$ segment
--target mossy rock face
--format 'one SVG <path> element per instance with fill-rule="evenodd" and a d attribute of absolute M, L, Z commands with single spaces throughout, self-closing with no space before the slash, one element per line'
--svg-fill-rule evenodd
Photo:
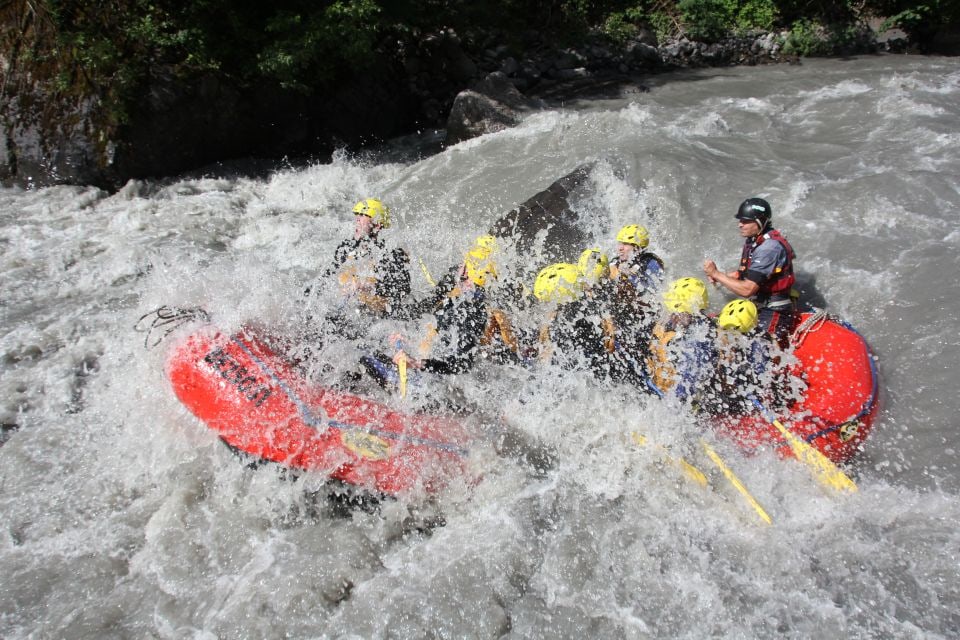
<path fill-rule="evenodd" d="M 401 76 L 385 65 L 361 77 L 338 86 L 336 90 L 309 96 L 275 87 L 241 88 L 211 74 L 185 79 L 177 76 L 172 70 L 156 69 L 136 101 L 129 105 L 124 124 L 115 124 L 115 120 L 96 97 L 87 96 L 67 103 L 40 83 L 5 104 L 0 112 L 0 178 L 4 183 L 37 186 L 61 183 L 94 185 L 109 189 L 118 188 L 131 178 L 148 178 L 174 175 L 220 161 L 247 157 L 322 156 L 332 152 L 335 144 L 353 147 L 404 133 L 415 125 L 417 104 L 398 80 Z"/>

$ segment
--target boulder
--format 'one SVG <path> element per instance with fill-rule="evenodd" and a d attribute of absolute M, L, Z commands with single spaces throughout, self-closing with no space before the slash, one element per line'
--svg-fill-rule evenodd
<path fill-rule="evenodd" d="M 447 133 L 446 144 L 451 145 L 487 133 L 496 132 L 515 125 L 519 122 L 523 112 L 542 108 L 542 104 L 521 94 L 507 76 L 500 72 L 493 72 L 470 88 L 459 93 L 455 99 L 447 121 Z"/>
<path fill-rule="evenodd" d="M 584 230 L 576 210 L 576 203 L 592 195 L 592 183 L 588 180 L 594 167 L 592 163 L 579 166 L 498 219 L 489 230 L 492 235 L 503 238 L 510 238 L 515 244 L 518 254 L 537 255 L 550 262 L 561 261 L 575 262 L 583 247 L 590 243 L 590 234 Z M 526 274 L 514 274 L 529 279 L 536 273 Z"/>
<path fill-rule="evenodd" d="M 662 62 L 660 53 L 656 46 L 652 46 L 639 40 L 633 40 L 627 44 L 624 53 L 625 59 L 634 66 L 655 66 Z"/>

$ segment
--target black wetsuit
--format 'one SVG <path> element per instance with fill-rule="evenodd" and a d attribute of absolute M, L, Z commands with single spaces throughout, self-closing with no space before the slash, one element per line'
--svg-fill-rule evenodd
<path fill-rule="evenodd" d="M 364 236 L 358 240 L 353 238 L 343 241 L 335 250 L 333 262 L 324 274 L 328 276 L 339 273 L 350 260 L 359 262 L 368 261 L 373 263 L 372 276 L 374 280 L 374 295 L 383 301 L 383 310 L 367 306 L 370 312 L 384 317 L 403 318 L 408 317 L 408 310 L 404 304 L 411 291 L 411 280 L 408 267 L 410 260 L 406 252 L 398 247 L 388 251 L 382 239 L 375 236 Z"/>
<path fill-rule="evenodd" d="M 471 368 L 478 354 L 482 337 L 488 318 L 485 291 L 480 287 L 460 294 L 447 296 L 434 313 L 438 335 L 435 350 L 443 355 L 422 360 L 424 371 L 441 374 L 456 374 L 465 372 Z"/>
<path fill-rule="evenodd" d="M 659 304 L 655 298 L 657 290 L 662 283 L 664 270 L 663 261 L 653 253 L 644 251 L 634 255 L 630 260 L 626 262 L 615 260 L 612 265 L 618 272 L 610 302 L 614 322 L 617 328 L 621 345 L 635 352 L 642 351 L 642 347 L 657 319 Z"/>
<path fill-rule="evenodd" d="M 558 306 L 556 314 L 549 325 L 549 341 L 554 347 L 551 360 L 554 364 L 575 367 L 584 359 L 593 375 L 599 379 L 604 379 L 611 374 L 611 361 L 606 346 L 606 340 L 611 337 L 605 330 L 602 301 L 596 298 L 583 297 Z"/>

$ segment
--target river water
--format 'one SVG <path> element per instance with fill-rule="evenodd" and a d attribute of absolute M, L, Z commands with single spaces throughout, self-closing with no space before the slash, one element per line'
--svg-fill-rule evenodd
<path fill-rule="evenodd" d="M 337 158 L 330 164 L 276 170 L 265 177 L 201 177 L 131 183 L 112 196 L 89 186 L 0 191 L 0 420 L 0 636 L 7 638 L 575 638 L 732 637 L 954 638 L 960 636 L 960 407 L 955 380 L 960 362 L 960 226 L 960 63 L 956 59 L 883 56 L 759 68 L 708 70 L 651 78 L 648 91 L 626 91 L 617 99 L 582 100 L 529 116 L 522 125 L 413 161 L 394 154 Z M 483 454 L 474 463 L 484 478 L 475 488 L 453 487 L 427 505 L 418 496 L 344 514 L 325 506 L 325 478 L 310 474 L 293 483 L 275 468 L 246 469 L 174 396 L 163 374 L 164 344 L 149 350 L 133 327 L 141 315 L 162 305 L 202 306 L 226 329 L 251 321 L 288 327 L 304 314 L 302 292 L 353 227 L 349 209 L 359 197 L 382 196 L 396 214 L 392 235 L 435 274 L 444 270 L 493 221 L 573 168 L 593 161 L 592 195 L 577 206 L 583 225 L 609 251 L 616 228 L 631 221 L 647 225 L 672 278 L 696 274 L 707 256 L 733 269 L 740 247 L 733 215 L 742 198 L 759 195 L 772 202 L 775 223 L 793 242 L 802 280 L 869 340 L 878 358 L 884 408 L 862 452 L 849 469 L 861 491 L 840 497 L 823 491 L 800 464 L 766 453 L 747 458 L 722 440 L 713 443 L 775 520 L 765 527 L 721 480 L 705 491 L 646 449 L 628 444 L 632 429 L 694 455 L 698 431 L 688 413 L 625 388 L 602 389 L 579 373 L 547 371 L 538 376 L 492 366 L 456 381 L 467 398 L 508 415 L 513 428 L 556 452 L 554 467 L 541 474 L 516 459 Z M 337 368 L 355 362 L 351 344 L 326 355 Z M 415 268 L 414 285 L 421 294 L 430 286 Z M 373 343 L 388 330 L 371 326 Z M 713 311 L 725 301 L 714 291 Z"/>

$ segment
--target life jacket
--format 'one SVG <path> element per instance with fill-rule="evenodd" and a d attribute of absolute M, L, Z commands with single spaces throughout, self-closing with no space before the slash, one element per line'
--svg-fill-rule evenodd
<path fill-rule="evenodd" d="M 346 241 L 336 250 L 335 261 L 339 263 L 336 269 L 336 275 L 342 294 L 347 297 L 356 297 L 358 301 L 372 311 L 378 313 L 384 313 L 387 307 L 387 301 L 385 297 L 376 294 L 377 277 L 376 272 L 384 250 L 383 244 L 375 239 L 363 239 L 359 241 Z"/>
<path fill-rule="evenodd" d="M 772 240 L 778 242 L 785 250 L 787 254 L 787 264 L 782 267 L 776 267 L 767 280 L 761 284 L 757 295 L 758 301 L 765 301 L 774 296 L 788 296 L 791 288 L 795 282 L 795 278 L 793 270 L 793 262 L 795 258 L 794 250 L 783 235 L 776 228 L 771 230 L 753 239 L 747 239 L 744 244 L 737 276 L 738 280 L 743 280 L 750 267 L 754 250 L 766 240 Z"/>
<path fill-rule="evenodd" d="M 538 335 L 540 346 L 540 353 L 539 360 L 546 363 L 551 359 L 556 343 L 551 333 L 551 328 L 554 324 L 559 314 L 558 310 L 554 310 L 549 316 L 546 323 L 540 327 Z M 616 339 L 616 326 L 611 317 L 604 315 L 599 315 L 600 344 L 605 354 L 611 354 L 615 352 L 617 344 Z M 589 340 L 589 344 L 595 344 L 593 340 Z M 585 346 L 581 343 L 578 348 Z"/>
<path fill-rule="evenodd" d="M 616 349 L 616 330 L 615 325 L 612 319 L 606 316 L 601 319 L 603 332 L 603 343 L 605 351 L 610 354 L 614 353 Z"/>
<path fill-rule="evenodd" d="M 488 319 L 481 338 L 481 345 L 488 346 L 492 344 L 495 337 L 499 336 L 500 340 L 513 352 L 519 354 L 520 348 L 518 340 L 513 330 L 511 322 L 504 311 L 500 309 L 491 309 L 488 313 Z"/>
<path fill-rule="evenodd" d="M 540 327 L 538 334 L 539 346 L 539 351 L 538 360 L 543 363 L 550 362 L 554 349 L 554 345 L 551 336 L 550 328 L 557 316 L 557 311 L 555 310 L 549 314 L 545 324 Z"/>
<path fill-rule="evenodd" d="M 625 282 L 631 285 L 636 289 L 641 291 L 647 288 L 653 284 L 650 280 L 652 276 L 649 272 L 650 263 L 654 263 L 658 265 L 662 274 L 665 268 L 663 260 L 658 256 L 649 252 L 643 251 L 633 257 L 626 266 L 631 267 L 632 274 L 625 269 L 621 269 L 617 263 L 610 266 L 610 278 L 616 281 Z"/>
<path fill-rule="evenodd" d="M 369 311 L 377 315 L 389 315 L 398 311 L 403 297 L 409 293 L 409 275 L 406 271 L 405 264 L 409 260 L 404 251 L 400 249 L 388 250 L 380 238 L 365 237 L 358 240 L 350 239 L 343 242 L 335 251 L 334 264 L 327 272 L 335 274 L 342 293 L 346 298 L 354 298 Z"/>
<path fill-rule="evenodd" d="M 657 323 L 652 330 L 653 339 L 649 344 L 649 355 L 647 359 L 647 366 L 652 382 L 663 392 L 668 391 L 676 382 L 677 374 L 668 354 L 668 344 L 678 333 L 674 330 L 668 328 L 664 323 Z"/>

